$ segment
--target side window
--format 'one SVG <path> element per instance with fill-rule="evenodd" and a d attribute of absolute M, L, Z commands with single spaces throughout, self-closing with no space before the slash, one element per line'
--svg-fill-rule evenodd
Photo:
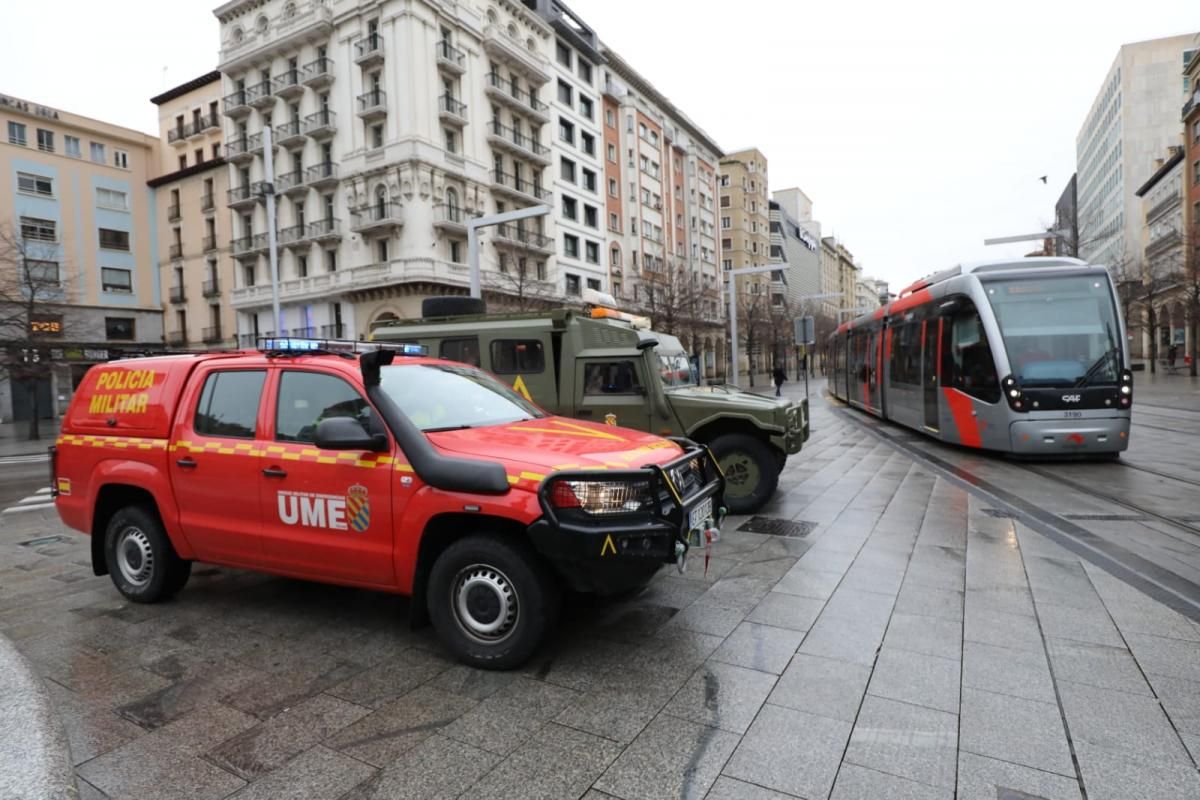
<path fill-rule="evenodd" d="M 545 368 L 544 346 L 540 340 L 494 340 L 490 347 L 492 373 L 497 374 L 535 374 L 543 372 Z"/>
<path fill-rule="evenodd" d="M 369 430 L 374 430 L 373 412 L 365 400 L 347 381 L 332 375 L 292 370 L 284 372 L 281 377 L 276 412 L 275 436 L 278 441 L 313 443 L 318 422 L 328 418 L 347 417 L 358 420 Z"/>
<path fill-rule="evenodd" d="M 890 379 L 892 385 L 920 385 L 920 358 L 921 341 L 920 336 L 921 326 L 920 322 L 909 322 L 896 328 L 892 335 L 891 352 L 891 372 Z"/>
<path fill-rule="evenodd" d="M 584 395 L 641 394 L 641 385 L 634 362 L 629 360 L 607 362 L 589 362 L 584 365 Z"/>
<path fill-rule="evenodd" d="M 442 358 L 464 363 L 477 367 L 481 366 L 478 337 L 445 339 L 440 343 L 439 356 Z"/>
<path fill-rule="evenodd" d="M 209 436 L 254 439 L 256 431 L 256 422 L 266 371 L 228 370 L 213 372 L 206 378 L 195 413 L 193 427 L 196 433 Z"/>
<path fill-rule="evenodd" d="M 944 321 L 942 368 L 944 383 L 986 402 L 998 402 L 1000 398 L 1000 389 L 993 356 L 980 318 L 973 304 L 966 300 L 963 306 Z"/>

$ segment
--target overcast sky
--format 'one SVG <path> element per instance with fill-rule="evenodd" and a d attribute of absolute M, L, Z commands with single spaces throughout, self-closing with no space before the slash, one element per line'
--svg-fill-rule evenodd
<path fill-rule="evenodd" d="M 1033 243 L 984 248 L 983 238 L 1037 231 L 1052 221 L 1054 203 L 1075 168 L 1075 134 L 1121 44 L 1200 29 L 1200 9 L 1195 0 L 1140 0 L 1117 5 L 1111 0 L 1009 0 L 1005 2 L 798 2 L 783 0 L 689 3 L 622 0 L 572 0 L 570 7 L 726 150 L 757 145 L 768 158 L 771 189 L 799 186 L 812 198 L 823 235 L 837 235 L 871 274 L 888 280 L 894 291 L 915 278 L 963 260 L 1025 254 Z M 149 96 L 215 68 L 219 33 L 211 0 L 61 0 L 44 8 L 40 3 L 6 3 L 0 17 L 8 34 L 0 51 L 0 92 L 154 133 L 158 121 Z"/>

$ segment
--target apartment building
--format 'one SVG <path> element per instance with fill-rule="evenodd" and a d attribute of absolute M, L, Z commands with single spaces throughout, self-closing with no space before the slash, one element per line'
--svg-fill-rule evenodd
<path fill-rule="evenodd" d="M 1133 191 L 1151 175 L 1153 160 L 1179 141 L 1179 105 L 1182 94 L 1181 68 L 1188 63 L 1195 49 L 1195 34 L 1190 34 L 1124 45 L 1116 55 L 1076 139 L 1079 256 L 1085 260 L 1112 265 L 1123 263 L 1138 264 L 1143 263 L 1141 203 Z"/>
<path fill-rule="evenodd" d="M 758 149 L 753 148 L 728 153 L 720 159 L 719 199 L 720 247 L 723 270 L 768 265 L 770 248 L 767 160 Z M 744 321 L 741 327 L 748 342 L 754 335 L 756 320 L 764 320 L 770 313 L 772 284 L 777 278 L 777 273 L 764 273 L 736 277 L 739 315 Z M 769 359 L 759 340 L 742 349 L 742 364 L 736 368 L 754 372 L 769 369 Z"/>
<path fill-rule="evenodd" d="M 724 323 L 725 308 L 719 267 L 720 252 L 716 234 L 716 201 L 720 149 L 711 138 L 613 50 L 604 47 L 603 130 L 607 260 L 610 287 L 615 295 L 647 313 L 658 327 L 676 332 L 699 361 L 705 376 L 723 375 L 725 346 Z"/>
<path fill-rule="evenodd" d="M 1159 352 L 1163 356 L 1171 345 L 1190 348 L 1187 326 L 1187 299 L 1185 285 L 1178 280 L 1183 274 L 1185 253 L 1184 147 L 1171 147 L 1166 157 L 1155 160 L 1155 170 L 1148 180 L 1135 191 L 1141 205 L 1142 226 L 1139 245 L 1146 258 L 1146 274 L 1157 281 L 1157 295 L 1154 300 L 1156 332 L 1149 327 L 1150 316 L 1143 302 L 1136 302 L 1133 311 L 1142 334 L 1134 349 L 1139 355 L 1150 353 L 1150 337 L 1157 336 Z"/>
<path fill-rule="evenodd" d="M 854 262 L 852 253 L 836 237 L 830 236 L 821 239 L 821 264 L 822 278 L 830 288 L 829 291 L 840 295 L 835 299 L 836 307 L 833 311 L 840 321 L 856 315 L 855 309 L 859 308 L 857 286 L 861 270 Z"/>
<path fill-rule="evenodd" d="M 27 331 L 4 331 L 5 339 L 37 342 L 38 357 L 53 362 L 52 374 L 36 386 L 38 409 L 44 417 L 63 412 L 75 387 L 89 366 L 124 354 L 162 348 L 162 318 L 152 191 L 145 185 L 158 164 L 158 141 L 154 136 L 18 98 L 0 95 L 0 122 L 5 132 L 0 144 L 0 167 L 8 188 L 0 192 L 0 224 L 13 248 L 0 262 L 0 282 L 11 288 L 21 274 L 17 262 L 23 259 L 31 266 L 41 301 Z M 15 392 L 0 370 L 0 419 L 28 419 L 33 402 L 28 392 Z M 0 358 L 18 357 L 6 348 Z"/>
<path fill-rule="evenodd" d="M 174 348 L 222 347 L 236 345 L 236 328 L 229 296 L 233 281 L 233 261 L 230 251 L 232 224 L 226 208 L 229 172 L 222 152 L 221 73 L 214 70 L 150 98 L 158 108 L 160 145 L 156 175 L 148 182 L 155 192 L 155 227 L 163 233 L 158 239 L 158 258 L 166 343 Z"/>
<path fill-rule="evenodd" d="M 784 265 L 780 273 L 785 279 L 771 282 L 772 308 L 786 307 L 793 316 L 811 313 L 818 307 L 819 301 L 815 298 L 822 293 L 819 225 L 815 234 L 808 228 L 815 223 L 799 221 L 787 205 L 772 198 L 769 202 L 770 247 L 769 262 Z"/>
<path fill-rule="evenodd" d="M 1184 227 L 1193 250 L 1191 254 L 1192 262 L 1200 270 L 1200 34 L 1196 34 L 1189 49 L 1190 55 L 1184 69 L 1184 90 L 1186 98 L 1182 108 L 1184 159 L 1184 197 L 1183 201 Z"/>

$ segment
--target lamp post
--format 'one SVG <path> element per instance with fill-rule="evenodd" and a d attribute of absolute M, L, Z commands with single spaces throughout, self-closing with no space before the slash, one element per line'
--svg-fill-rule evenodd
<path fill-rule="evenodd" d="M 550 205 L 540 204 L 535 206 L 503 213 L 473 218 L 467 221 L 469 278 L 470 282 L 470 297 L 481 298 L 481 283 L 478 230 L 482 228 L 550 214 Z"/>

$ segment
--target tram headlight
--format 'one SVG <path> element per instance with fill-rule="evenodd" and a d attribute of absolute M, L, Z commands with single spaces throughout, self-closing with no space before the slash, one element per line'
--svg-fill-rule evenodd
<path fill-rule="evenodd" d="M 1019 398 L 1021 394 L 1019 390 L 1015 389 L 1011 389 L 1009 393 L 1012 398 Z"/>
<path fill-rule="evenodd" d="M 1121 393 L 1125 395 L 1129 395 L 1132 391 L 1132 387 L 1127 384 L 1121 386 Z"/>

